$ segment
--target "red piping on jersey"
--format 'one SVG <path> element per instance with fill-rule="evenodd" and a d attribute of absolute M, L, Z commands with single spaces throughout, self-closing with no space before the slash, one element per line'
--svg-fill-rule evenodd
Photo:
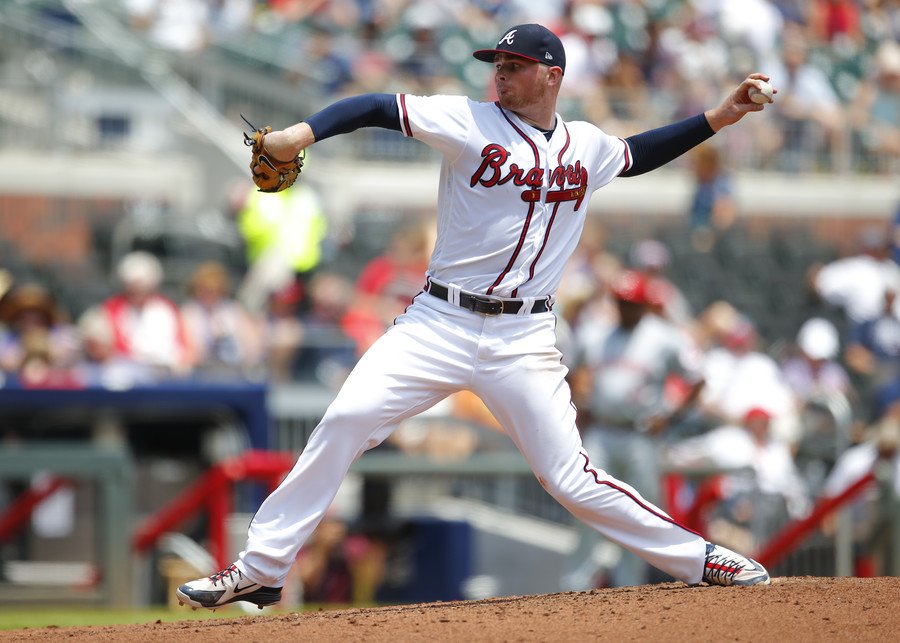
<path fill-rule="evenodd" d="M 524 244 L 524 242 L 534 211 L 534 201 L 529 202 L 528 212 L 516 247 L 507 265 L 491 286 L 487 289 L 486 294 L 491 295 L 493 291 L 502 281 L 509 272 L 514 264 Z M 528 143 L 532 150 L 535 158 L 535 169 L 540 169 L 540 157 L 538 148 L 528 135 L 515 125 L 497 101 L 495 104 L 501 112 L 504 117 L 517 133 Z M 513 291 L 512 297 L 515 297 L 518 289 Z"/>
<path fill-rule="evenodd" d="M 630 149 L 627 142 L 619 136 L 619 140 L 623 143 L 625 150 L 625 166 L 620 174 L 630 169 L 632 162 L 630 154 Z"/>
<path fill-rule="evenodd" d="M 558 165 L 562 167 L 564 153 L 566 152 L 570 144 L 571 139 L 568 130 L 564 122 L 563 127 L 566 134 L 566 141 L 558 155 Z"/>
<path fill-rule="evenodd" d="M 670 517 L 654 510 L 646 504 L 642 502 L 635 495 L 623 488 L 618 486 L 607 480 L 601 480 L 596 470 L 590 466 L 590 462 L 587 454 L 583 450 L 580 454 L 585 460 L 585 465 L 583 469 L 586 473 L 591 473 L 598 485 L 606 485 L 626 495 L 640 507 L 663 521 L 680 528 L 690 533 L 702 538 L 702 535 L 680 524 Z"/>
<path fill-rule="evenodd" d="M 406 136 L 411 137 L 413 136 L 410 125 L 408 112 L 406 104 L 406 95 L 401 93 L 399 96 L 400 104 L 402 115 L 402 127 Z"/>

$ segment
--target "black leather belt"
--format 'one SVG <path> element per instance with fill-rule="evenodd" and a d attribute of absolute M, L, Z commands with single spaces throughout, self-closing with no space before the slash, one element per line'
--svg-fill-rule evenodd
<path fill-rule="evenodd" d="M 522 299 L 507 299 L 503 300 L 482 296 L 461 291 L 459 295 L 459 307 L 485 315 L 512 314 L 517 314 L 525 303 Z M 425 291 L 433 296 L 449 302 L 449 289 L 433 282 L 429 281 L 426 286 Z M 530 312 L 535 313 L 549 312 L 549 298 L 546 297 L 535 301 Z"/>

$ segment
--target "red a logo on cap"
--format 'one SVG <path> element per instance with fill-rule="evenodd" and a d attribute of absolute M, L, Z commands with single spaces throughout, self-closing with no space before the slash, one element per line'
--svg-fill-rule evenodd
<path fill-rule="evenodd" d="M 515 34 L 517 30 L 513 29 L 504 36 L 498 43 L 499 45 L 505 42 L 509 45 L 513 45 L 514 34 Z"/>

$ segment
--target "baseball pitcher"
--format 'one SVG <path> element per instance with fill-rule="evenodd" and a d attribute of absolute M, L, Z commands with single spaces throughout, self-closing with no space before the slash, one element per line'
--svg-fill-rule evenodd
<path fill-rule="evenodd" d="M 609 135 L 588 122 L 566 122 L 556 111 L 557 96 L 565 76 L 566 56 L 559 38 L 540 24 L 521 24 L 508 29 L 492 48 L 475 51 L 475 58 L 493 65 L 497 102 L 479 102 L 463 96 L 363 95 L 342 100 L 282 131 L 258 130 L 247 140 L 253 147 L 253 177 L 263 190 L 288 188 L 300 170 L 294 161 L 313 143 L 363 127 L 393 128 L 438 150 L 443 156 L 438 199 L 437 238 L 423 288 L 403 315 L 359 360 L 286 479 L 264 501 L 250 524 L 247 545 L 233 565 L 211 576 L 186 583 L 177 589 L 178 600 L 194 607 L 214 608 L 240 600 L 263 606 L 278 602 L 284 581 L 300 549 L 324 515 L 353 461 L 388 437 L 400 422 L 425 410 L 456 391 L 467 389 L 479 395 L 529 463 L 541 485 L 576 517 L 611 540 L 686 584 L 750 585 L 769 582 L 769 574 L 757 562 L 705 540 L 703 536 L 680 525 L 627 484 L 597 468 L 582 447 L 560 353 L 555 346 L 554 296 L 566 261 L 577 245 L 592 193 L 619 176 L 636 176 L 665 164 L 751 112 L 763 110 L 768 103 L 752 103 L 748 92 L 769 79 L 757 72 L 744 79 L 720 105 L 692 118 L 624 139 Z"/>

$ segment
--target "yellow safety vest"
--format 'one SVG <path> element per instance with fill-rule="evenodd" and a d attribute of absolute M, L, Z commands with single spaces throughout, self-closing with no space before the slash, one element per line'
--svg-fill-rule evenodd
<path fill-rule="evenodd" d="M 281 245 L 283 253 L 296 273 L 308 272 L 317 266 L 321 259 L 321 244 L 327 232 L 327 221 L 318 198 L 313 189 L 308 186 L 300 184 L 278 193 L 266 193 L 252 191 L 238 217 L 238 226 L 246 242 L 248 259 L 252 264 L 265 252 L 273 247 Z"/>

